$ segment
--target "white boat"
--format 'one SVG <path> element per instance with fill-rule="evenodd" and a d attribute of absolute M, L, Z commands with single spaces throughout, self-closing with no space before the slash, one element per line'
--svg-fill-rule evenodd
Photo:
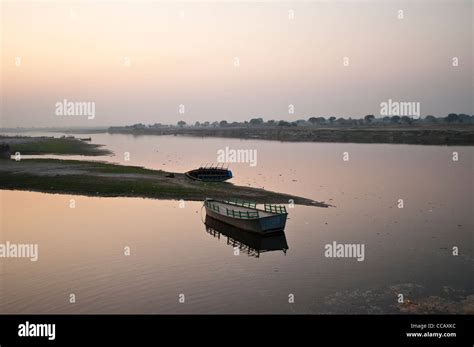
<path fill-rule="evenodd" d="M 206 199 L 204 203 L 206 210 L 206 215 L 225 223 L 236 227 L 245 230 L 263 234 L 284 230 L 288 214 L 286 210 L 285 206 L 270 204 L 264 204 L 263 209 L 257 208 L 255 203 L 240 201 L 230 201 L 210 199 Z"/>

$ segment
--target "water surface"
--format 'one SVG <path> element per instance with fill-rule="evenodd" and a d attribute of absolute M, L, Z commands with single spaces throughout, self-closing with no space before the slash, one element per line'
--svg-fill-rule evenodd
<path fill-rule="evenodd" d="M 473 312 L 473 183 L 473 148 L 468 147 L 411 146 L 407 145 L 294 143 L 234 139 L 92 134 L 93 143 L 103 143 L 115 153 L 111 156 L 85 158 L 180 172 L 217 160 L 217 150 L 227 147 L 237 149 L 257 149 L 258 159 L 256 168 L 244 163 L 231 165 L 235 184 L 249 185 L 325 201 L 335 206 L 327 209 L 299 206 L 291 208 L 285 233 L 288 249 L 261 253 L 259 257 L 244 252 L 234 256 L 234 244 L 222 233 L 219 238 L 206 231 L 200 202 L 186 202 L 183 209 L 178 201 L 165 201 L 131 198 L 101 198 L 14 191 L 0 191 L 2 240 L 21 243 L 38 243 L 40 251 L 38 262 L 21 259 L 2 259 L 0 312 L 11 313 L 326 313 Z M 341 243 L 364 243 L 366 260 L 325 258 L 324 245 L 334 241 Z M 402 293 L 417 305 L 397 305 L 397 293 Z M 74 305 L 68 302 L 70 293 L 75 293 L 77 300 Z M 452 161 L 452 151 L 459 151 L 459 162 Z M 459 256 L 452 256 L 452 246 L 459 246 Z M 131 247 L 131 256 L 124 256 L 124 247 Z M 404 209 L 397 208 L 398 199 L 404 199 Z M 289 293 L 295 296 L 294 304 L 287 303 Z M 185 294 L 185 303 L 178 303 L 179 294 Z M 76 208 L 70 209 L 70 199 L 76 199 Z M 124 152 L 130 152 L 130 161 L 124 161 Z M 349 152 L 349 161 L 343 161 L 343 152 Z"/>

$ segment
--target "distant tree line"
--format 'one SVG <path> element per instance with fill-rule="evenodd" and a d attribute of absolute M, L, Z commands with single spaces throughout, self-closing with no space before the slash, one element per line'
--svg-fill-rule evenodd
<path fill-rule="evenodd" d="M 210 127 L 215 128 L 219 127 L 223 128 L 230 127 L 260 127 L 265 126 L 278 127 L 291 127 L 338 126 L 382 125 L 394 125 L 431 124 L 474 124 L 474 115 L 460 114 L 451 113 L 444 117 L 436 117 L 432 115 L 428 115 L 424 117 L 416 118 L 405 116 L 388 116 L 376 118 L 374 115 L 366 115 L 365 117 L 356 119 L 330 116 L 331 117 L 311 117 L 306 120 L 302 119 L 293 121 L 279 120 L 272 120 L 264 121 L 263 118 L 253 118 L 248 121 L 240 122 L 229 122 L 225 120 L 211 122 L 209 121 L 200 122 L 198 121 L 193 124 L 188 124 L 182 120 L 178 121 L 175 125 L 167 125 L 159 123 L 148 125 L 140 123 L 129 126 L 121 127 L 127 129 L 154 129 L 178 127 L 182 128 L 187 127 Z"/>

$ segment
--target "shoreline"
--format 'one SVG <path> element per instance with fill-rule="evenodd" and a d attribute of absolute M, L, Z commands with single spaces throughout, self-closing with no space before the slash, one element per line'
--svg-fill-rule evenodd
<path fill-rule="evenodd" d="M 376 125 L 340 126 L 257 126 L 198 127 L 194 126 L 180 127 L 174 126 L 148 127 L 120 126 L 104 128 L 79 128 L 63 129 L 45 128 L 44 131 L 52 133 L 59 132 L 70 134 L 82 134 L 86 135 L 97 134 L 118 134 L 138 136 L 144 135 L 153 136 L 181 136 L 209 138 L 228 138 L 246 140 L 254 140 L 309 143 L 343 143 L 366 144 L 395 144 L 441 146 L 474 146 L 474 124 L 429 124 L 395 125 L 380 124 Z M 0 133 L 12 133 L 11 137 L 28 137 L 13 135 L 20 132 L 26 134 L 33 130 L 26 128 L 12 129 L 0 129 Z M 0 143 L 3 138 L 11 136 L 0 135 Z M 36 152 L 32 154 L 47 154 Z M 41 131 L 40 128 L 33 131 Z"/>
<path fill-rule="evenodd" d="M 339 143 L 382 144 L 436 145 L 447 146 L 474 146 L 474 126 L 425 126 L 403 127 L 384 127 L 380 126 L 368 127 L 343 127 L 337 128 L 315 127 L 249 127 L 205 128 L 190 127 L 186 128 L 171 127 L 167 128 L 144 128 L 112 127 L 108 129 L 107 134 L 125 134 L 137 136 L 144 135 L 150 135 L 161 136 L 166 135 L 200 137 L 209 137 L 228 138 L 248 140 L 262 140 L 286 142 Z"/>
<path fill-rule="evenodd" d="M 18 152 L 22 155 L 72 155 L 95 156 L 109 155 L 113 152 L 104 148 L 104 145 L 90 143 L 74 137 L 59 137 L 61 138 L 45 136 L 10 136 L 0 135 L 0 143 L 8 144 L 10 148 L 10 153 L 12 157 Z"/>

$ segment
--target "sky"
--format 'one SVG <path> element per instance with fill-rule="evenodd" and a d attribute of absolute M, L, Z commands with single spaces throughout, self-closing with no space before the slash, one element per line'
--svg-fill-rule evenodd
<path fill-rule="evenodd" d="M 474 114 L 473 93 L 473 1 L 461 1 L 269 2 L 236 1 L 230 2 L 87 1 L 83 3 L 38 1 L 2 2 L 1 7 L 1 110 L 0 127 L 89 126 L 166 123 L 205 121 L 241 121 L 253 118 L 296 120 L 314 116 L 359 118 L 369 114 L 380 115 L 380 104 L 389 100 L 420 103 L 421 114 L 444 116 L 451 112 Z M 95 117 L 56 114 L 56 104 L 65 101 L 94 103 Z M 453 58 L 457 59 L 458 65 L 453 67 Z"/>

